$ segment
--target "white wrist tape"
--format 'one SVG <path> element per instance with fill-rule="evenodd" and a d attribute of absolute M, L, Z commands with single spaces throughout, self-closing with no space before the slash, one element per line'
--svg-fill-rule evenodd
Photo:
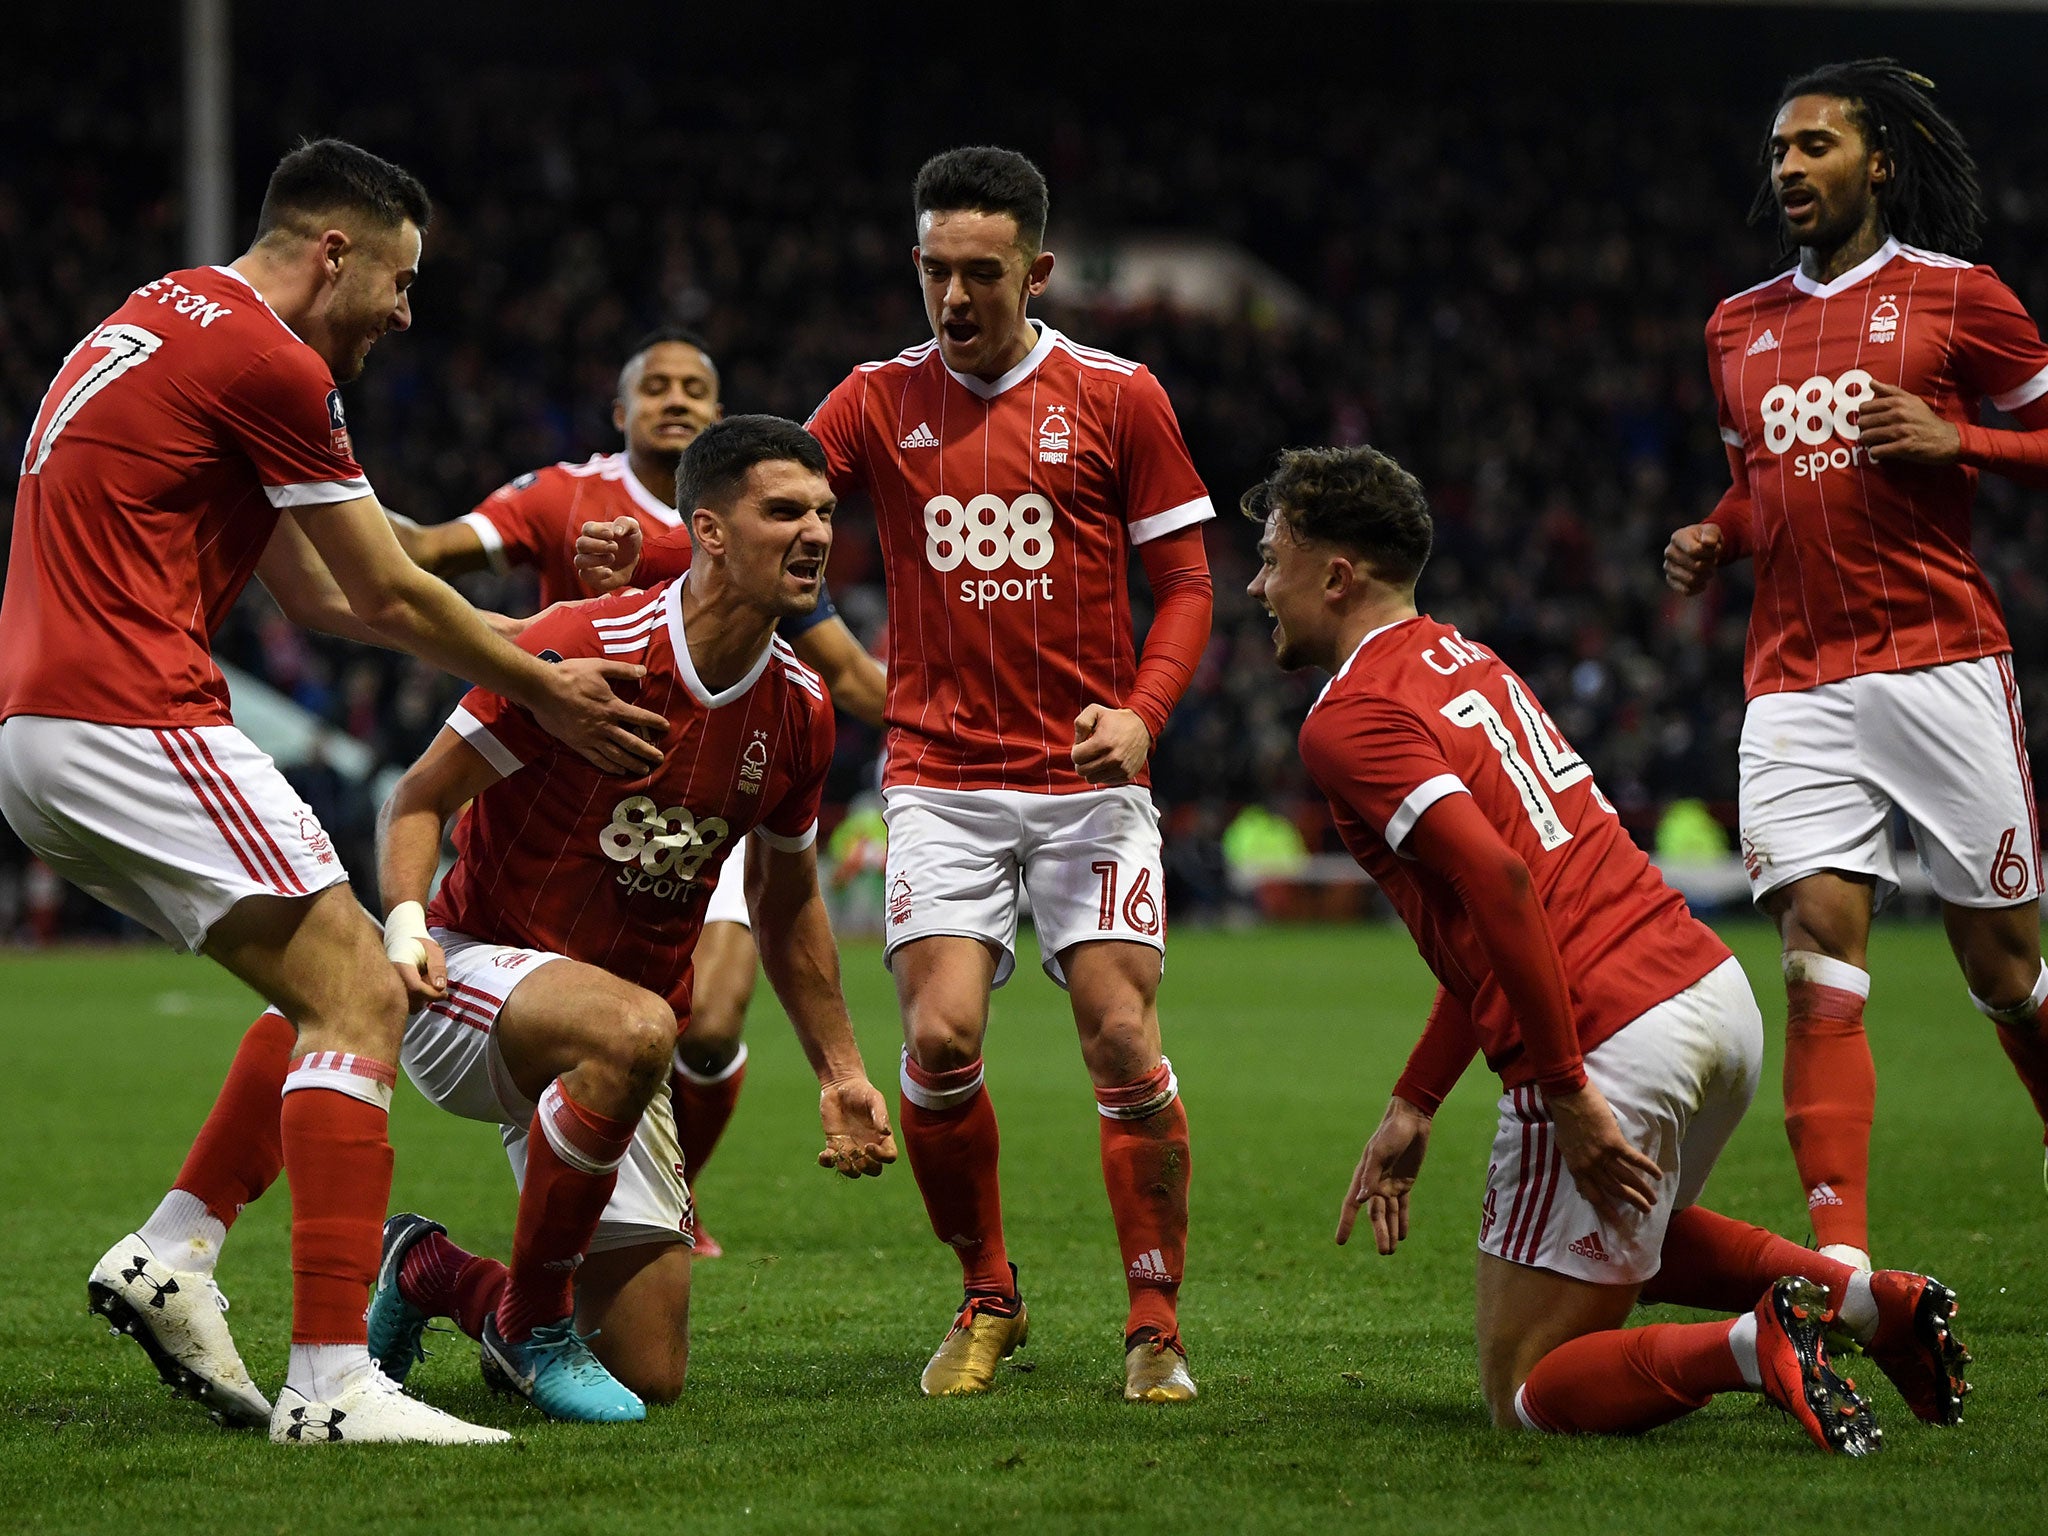
<path fill-rule="evenodd" d="M 405 901 L 393 908 L 386 918 L 383 931 L 385 951 L 388 959 L 397 964 L 419 966 L 425 962 L 428 933 L 423 907 L 418 901 Z"/>

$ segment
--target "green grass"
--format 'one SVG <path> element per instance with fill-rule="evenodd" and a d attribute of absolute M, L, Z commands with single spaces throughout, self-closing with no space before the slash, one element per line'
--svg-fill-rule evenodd
<path fill-rule="evenodd" d="M 1873 1375 L 1888 1449 L 1868 1464 L 1824 1460 L 1784 1419 L 1737 1395 L 1639 1441 L 1569 1441 L 1497 1434 L 1484 1427 L 1470 1354 L 1471 1247 L 1492 1111 L 1492 1081 L 1476 1071 L 1442 1112 L 1409 1246 L 1393 1261 L 1329 1241 L 1340 1192 L 1424 1012 L 1431 987 L 1403 934 L 1383 928 L 1176 934 L 1161 1010 L 1195 1130 L 1194 1227 L 1183 1323 L 1203 1398 L 1183 1410 L 1137 1409 L 1119 1401 L 1122 1286 L 1098 1171 L 1096 1119 L 1062 998 L 1028 962 L 995 1003 L 988 1079 L 1003 1123 L 1007 1224 L 1033 1310 L 1033 1341 L 986 1399 L 925 1403 L 914 1382 L 957 1297 L 957 1269 L 929 1235 L 907 1166 L 852 1186 L 812 1168 L 815 1093 L 772 1002 L 757 1003 L 748 1096 L 700 1195 L 730 1258 L 698 1267 L 691 1382 L 681 1403 L 631 1430 L 553 1427 L 483 1391 L 470 1349 L 451 1342 L 412 1379 L 437 1404 L 519 1431 L 512 1450 L 291 1452 L 215 1428 L 194 1405 L 167 1400 L 139 1351 L 86 1317 L 83 1278 L 105 1244 L 143 1219 L 177 1166 L 253 1006 L 211 966 L 146 951 L 0 959 L 7 1064 L 0 1113 L 9 1148 L 0 1269 L 0 1528 L 25 1531 L 569 1531 L 1276 1530 L 1349 1528 L 1703 1531 L 2041 1528 L 2047 1254 L 2037 1126 L 1934 929 L 1882 930 L 1870 1022 L 1880 1069 L 1874 1244 L 1882 1258 L 1931 1269 L 1960 1290 L 1978 1390 L 1958 1431 L 1923 1429 Z M 399 1206 L 434 1213 L 470 1246 L 506 1251 L 514 1197 L 493 1131 L 436 1113 L 403 1085 L 393 1121 Z M 288 1337 L 287 1206 L 280 1188 L 238 1225 L 222 1268 L 237 1337 L 261 1384 L 275 1389 Z M 1802 1237 L 1805 1218 L 1779 1124 L 1774 1029 L 1765 1089 L 1708 1190 L 1709 1204 Z M 873 1075 L 893 1077 L 896 1011 L 873 950 L 848 952 L 848 987 Z M 1748 926 L 1731 931 L 1770 1016 L 1783 1017 L 1771 937 Z"/>

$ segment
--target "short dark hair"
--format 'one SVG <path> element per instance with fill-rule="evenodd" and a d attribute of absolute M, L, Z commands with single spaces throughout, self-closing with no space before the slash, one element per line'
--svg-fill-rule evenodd
<path fill-rule="evenodd" d="M 1285 449 L 1272 475 L 1246 492 L 1239 503 L 1245 515 L 1262 525 L 1274 511 L 1297 538 L 1331 543 L 1364 557 L 1380 580 L 1403 588 L 1416 582 L 1432 551 L 1433 523 L 1422 484 L 1391 457 L 1367 445 L 1349 447 Z"/>
<path fill-rule="evenodd" d="M 784 418 L 762 414 L 744 414 L 725 418 L 703 429 L 682 452 L 676 472 L 676 505 L 686 516 L 699 506 L 723 510 L 755 464 L 790 460 L 818 474 L 827 474 L 828 466 L 823 448 L 802 426 Z"/>
<path fill-rule="evenodd" d="M 259 241 L 280 228 L 302 229 L 315 219 L 343 211 L 362 214 L 392 229 L 407 219 L 423 232 L 431 220 L 432 204 L 422 184 L 404 169 L 341 139 L 304 140 L 282 158 L 271 175 L 258 218 L 256 236 Z"/>
<path fill-rule="evenodd" d="M 642 335 L 632 346 L 620 368 L 619 381 L 619 393 L 623 398 L 625 376 L 635 363 L 656 346 L 667 344 L 683 344 L 695 348 L 716 372 L 717 364 L 704 338 L 695 330 L 676 324 L 664 324 Z"/>
<path fill-rule="evenodd" d="M 1042 247 L 1049 206 L 1049 191 L 1044 176 L 1030 159 L 1016 151 L 993 146 L 969 146 L 942 152 L 925 161 L 915 180 L 913 198 L 915 221 L 927 213 L 966 210 L 1010 215 L 1017 224 L 1020 246 L 1034 254 Z"/>

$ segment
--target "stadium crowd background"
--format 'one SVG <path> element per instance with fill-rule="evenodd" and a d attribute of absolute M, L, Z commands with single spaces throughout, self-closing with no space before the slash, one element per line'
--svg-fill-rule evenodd
<path fill-rule="evenodd" d="M 685 39 L 656 11 L 622 11 L 605 38 L 507 22 L 479 33 L 471 6 L 419 19 L 402 49 L 369 36 L 404 13 L 378 4 L 316 59 L 257 13 L 236 34 L 239 232 L 272 161 L 301 134 L 350 137 L 419 173 L 437 200 L 411 333 L 385 340 L 345 396 L 357 449 L 385 504 L 427 522 L 458 515 L 520 471 L 616 447 L 608 413 L 618 366 L 634 337 L 663 320 L 697 327 L 722 365 L 726 408 L 804 416 L 855 361 L 889 356 L 927 334 L 908 260 L 908 180 L 925 154 L 959 141 L 1002 141 L 1037 157 L 1054 188 L 1054 238 L 1159 231 L 1221 235 L 1268 263 L 1310 300 L 1298 324 L 1250 298 L 1230 316 L 1058 303 L 1041 313 L 1082 340 L 1147 362 L 1163 380 L 1221 514 L 1208 537 L 1217 595 L 1215 637 L 1155 757 L 1177 917 L 1226 901 L 1218 836 L 1239 807 L 1259 803 L 1318 832 L 1293 733 L 1322 679 L 1276 673 L 1265 620 L 1244 595 L 1256 535 L 1234 504 L 1281 444 L 1372 441 L 1414 469 L 1431 490 L 1439 538 L 1422 599 L 1526 674 L 1640 837 L 1674 798 L 1699 797 L 1732 822 L 1747 585 L 1739 576 L 1692 605 L 1663 591 L 1658 557 L 1669 530 L 1708 511 L 1728 478 L 1704 371 L 1701 329 L 1716 300 L 1777 269 L 1774 236 L 1744 224 L 1773 89 L 1796 66 L 1892 46 L 1934 75 L 1982 160 L 1992 222 L 1985 254 L 2038 317 L 2048 316 L 2048 137 L 1999 51 L 1964 46 L 1929 17 L 1844 27 L 1837 13 L 1624 13 L 1608 7 L 1270 7 L 1258 38 L 1161 31 L 1167 12 L 1139 6 L 1113 24 L 1071 6 L 1045 12 L 1042 57 L 990 32 L 951 40 L 976 68 L 950 78 L 940 55 L 820 10 L 799 64 L 776 27 L 726 21 Z M 90 65 L 17 74 L 0 98 L 0 503 L 10 510 L 25 432 L 58 361 L 128 288 L 182 265 L 176 73 L 140 46 L 93 50 L 71 22 L 42 40 Z M 295 632 L 253 585 L 220 650 L 390 763 L 407 763 L 429 740 L 461 686 L 409 660 Z M 1979 497 L 1979 548 L 2007 605 L 2039 767 L 2048 761 L 2048 499 L 1987 478 Z M 0 942 L 110 926 L 89 900 L 53 897 L 0 826 Z M 872 641 L 885 618 L 872 536 L 857 508 L 842 523 L 831 584 L 855 631 Z M 369 794 L 319 762 L 294 775 L 360 876 L 371 868 Z M 832 797 L 843 804 L 871 772 L 873 737 L 844 720 Z M 476 600 L 518 611 L 531 592 L 518 579 L 474 581 Z M 1090 27 L 1097 45 L 1071 72 L 1059 65 Z"/>

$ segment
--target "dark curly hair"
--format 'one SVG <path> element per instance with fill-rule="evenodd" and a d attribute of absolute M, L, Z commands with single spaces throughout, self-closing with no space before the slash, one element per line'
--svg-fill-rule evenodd
<path fill-rule="evenodd" d="M 1297 538 L 1334 544 L 1363 557 L 1379 579 L 1396 586 L 1412 586 L 1432 553 L 1433 525 L 1422 484 L 1388 455 L 1364 445 L 1339 448 L 1299 448 L 1284 450 L 1273 473 L 1243 494 L 1239 505 L 1246 516 L 1262 525 L 1274 511 Z"/>
<path fill-rule="evenodd" d="M 1973 257 L 1981 243 L 1985 217 L 1978 169 L 1964 138 L 1933 101 L 1934 82 L 1886 56 L 1825 65 L 1786 81 L 1772 114 L 1797 96 L 1816 95 L 1840 98 L 1869 148 L 1885 152 L 1893 174 L 1876 190 L 1887 229 L 1903 243 L 1959 257 Z M 1781 218 L 1768 168 L 1749 213 L 1752 224 Z M 1796 244 L 1780 219 L 1782 249 L 1788 255 Z"/>

